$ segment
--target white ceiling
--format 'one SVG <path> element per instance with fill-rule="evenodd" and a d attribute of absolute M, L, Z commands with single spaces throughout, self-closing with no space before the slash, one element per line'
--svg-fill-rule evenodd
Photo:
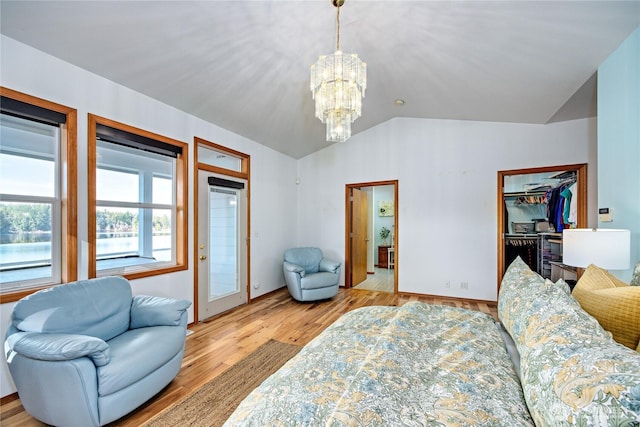
<path fill-rule="evenodd" d="M 329 0 L 271 1 L 1 1 L 0 6 L 0 30 L 3 34 L 298 159 L 326 146 L 324 125 L 316 118 L 309 86 L 309 67 L 321 55 L 335 50 L 335 9 Z M 542 123 L 594 116 L 596 69 L 640 24 L 640 1 L 381 1 L 347 0 L 341 11 L 341 47 L 344 52 L 357 53 L 368 65 L 368 86 L 361 116 L 353 125 L 354 134 L 396 117 L 430 118 L 531 123 Z M 393 103 L 399 97 L 407 102 L 401 108 Z"/>

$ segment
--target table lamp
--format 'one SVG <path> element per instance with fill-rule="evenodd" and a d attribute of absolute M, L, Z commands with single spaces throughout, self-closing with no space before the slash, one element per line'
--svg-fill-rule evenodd
<path fill-rule="evenodd" d="M 581 268 L 585 268 L 592 264 L 607 270 L 625 270 L 629 268 L 630 262 L 630 231 L 619 229 L 563 229 L 563 264 Z"/>

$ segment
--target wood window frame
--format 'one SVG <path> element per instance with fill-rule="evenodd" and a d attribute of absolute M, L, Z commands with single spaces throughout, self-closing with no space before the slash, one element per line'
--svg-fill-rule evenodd
<path fill-rule="evenodd" d="M 61 216 L 61 283 L 67 283 L 77 280 L 78 258 L 77 231 L 77 110 L 70 107 L 0 86 L 0 95 L 9 98 L 66 115 L 66 123 L 61 127 L 60 144 L 60 186 Z M 4 303 L 16 301 L 39 290 L 44 289 L 60 283 L 55 283 L 50 285 L 31 287 L 27 289 L 10 292 L 0 295 L 0 303 Z"/>
<path fill-rule="evenodd" d="M 175 265 L 136 271 L 122 274 L 126 279 L 131 280 L 185 270 L 188 268 L 188 144 L 174 139 L 89 113 L 88 118 L 88 264 L 88 278 L 97 278 L 96 218 L 97 150 L 97 128 L 98 124 L 149 138 L 182 148 L 182 153 L 176 157 L 176 173 L 175 182 L 176 188 Z"/>

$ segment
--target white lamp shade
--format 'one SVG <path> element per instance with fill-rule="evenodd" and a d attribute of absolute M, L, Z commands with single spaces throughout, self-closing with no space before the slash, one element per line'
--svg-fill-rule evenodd
<path fill-rule="evenodd" d="M 601 268 L 609 270 L 624 270 L 629 268 L 630 262 L 630 231 L 618 229 L 565 229 L 563 232 L 563 263 L 570 266 L 585 268 L 589 265 L 593 264 Z"/>

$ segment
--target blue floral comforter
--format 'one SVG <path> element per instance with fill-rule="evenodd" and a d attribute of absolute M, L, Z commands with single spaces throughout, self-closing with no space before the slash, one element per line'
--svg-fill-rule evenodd
<path fill-rule="evenodd" d="M 365 307 L 347 313 L 306 346 L 300 352 L 246 398 L 227 421 L 225 426 L 508 426 L 533 426 L 518 379 L 499 333 L 492 318 L 484 313 L 449 307 L 412 302 L 400 307 Z"/>

